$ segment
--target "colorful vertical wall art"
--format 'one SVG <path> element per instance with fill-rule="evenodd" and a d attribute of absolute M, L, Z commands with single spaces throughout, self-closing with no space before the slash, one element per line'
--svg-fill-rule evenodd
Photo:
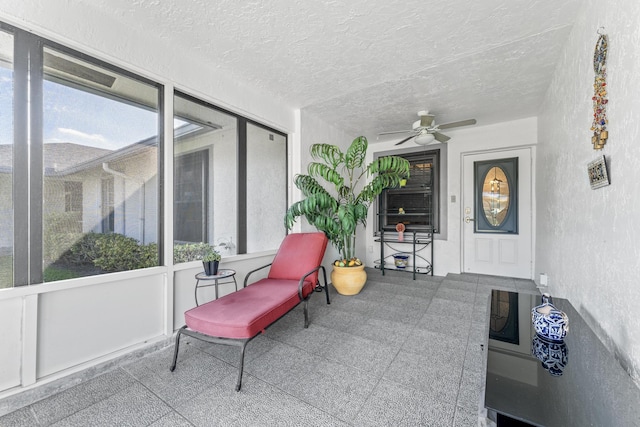
<path fill-rule="evenodd" d="M 608 36 L 603 32 L 605 28 L 601 27 L 597 32 L 599 35 L 594 52 L 593 63 L 595 75 L 593 87 L 594 89 L 594 94 L 592 98 L 593 104 L 593 120 L 591 130 L 593 133 L 592 142 L 594 150 L 599 150 L 603 148 L 608 138 L 606 107 L 608 103 L 607 94 L 606 71 L 606 60 L 608 45 Z"/>

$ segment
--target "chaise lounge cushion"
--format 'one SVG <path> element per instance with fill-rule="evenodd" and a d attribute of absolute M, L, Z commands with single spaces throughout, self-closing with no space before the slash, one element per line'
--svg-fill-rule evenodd
<path fill-rule="evenodd" d="M 322 261 L 328 241 L 323 232 L 313 232 L 311 233 L 299 233 L 289 234 L 282 243 L 274 259 L 268 275 L 269 279 L 286 279 L 299 281 L 305 274 L 322 264 Z M 318 280 L 318 272 L 316 272 L 305 279 L 314 285 Z"/>
<path fill-rule="evenodd" d="M 185 312 L 185 321 L 188 328 L 201 334 L 217 337 L 236 339 L 245 339 L 254 337 L 285 314 L 313 292 L 318 279 L 317 271 L 307 277 L 304 282 L 301 299 L 298 290 L 301 277 L 320 266 L 328 240 L 323 232 L 291 234 L 284 239 L 275 257 L 267 278 L 262 279 L 238 291 Z"/>
<path fill-rule="evenodd" d="M 298 294 L 298 280 L 264 279 L 239 291 L 225 296 L 185 312 L 185 321 L 189 328 L 209 336 L 242 339 L 254 337 L 285 314 L 300 302 Z M 305 290 L 307 294 L 313 290 L 310 284 L 305 283 Z"/>

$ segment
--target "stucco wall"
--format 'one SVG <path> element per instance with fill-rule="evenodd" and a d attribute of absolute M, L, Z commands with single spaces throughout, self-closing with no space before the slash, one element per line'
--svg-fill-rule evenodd
<path fill-rule="evenodd" d="M 569 299 L 616 354 L 637 383 L 640 384 L 640 287 L 637 282 L 640 275 L 640 203 L 638 185 L 640 178 L 639 120 L 640 108 L 640 50 L 640 3 L 633 0 L 591 0 L 583 3 L 581 12 L 565 48 L 540 113 L 538 127 L 540 146 L 538 163 L 537 272 L 549 274 L 549 292 Z M 609 50 L 607 59 L 609 139 L 603 151 L 593 151 L 591 143 L 592 102 L 594 75 L 592 60 L 598 29 L 602 25 L 609 37 Z M 611 185 L 591 191 L 587 177 L 586 164 L 604 154 L 609 164 Z"/>

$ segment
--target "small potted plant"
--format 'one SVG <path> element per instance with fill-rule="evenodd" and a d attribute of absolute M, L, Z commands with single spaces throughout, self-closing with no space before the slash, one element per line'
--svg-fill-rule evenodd
<path fill-rule="evenodd" d="M 216 275 L 218 274 L 218 269 L 221 258 L 221 254 L 212 247 L 210 245 L 204 252 L 202 260 L 205 273 L 207 276 Z"/>

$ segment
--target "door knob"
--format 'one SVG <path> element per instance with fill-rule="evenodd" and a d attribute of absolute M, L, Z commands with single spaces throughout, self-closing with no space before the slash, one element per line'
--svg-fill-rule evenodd
<path fill-rule="evenodd" d="M 464 220 L 466 223 L 470 223 L 471 222 L 476 220 L 473 218 L 468 217 L 470 216 L 466 216 L 464 219 Z"/>

